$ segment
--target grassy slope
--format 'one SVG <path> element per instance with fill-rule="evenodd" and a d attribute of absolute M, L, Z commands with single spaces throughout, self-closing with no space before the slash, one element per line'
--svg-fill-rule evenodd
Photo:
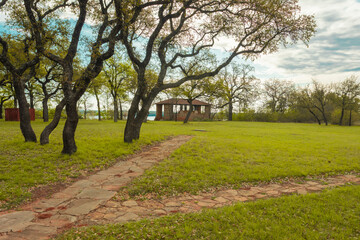
<path fill-rule="evenodd" d="M 194 193 L 209 188 L 227 185 L 239 186 L 242 182 L 255 181 L 266 181 L 276 178 L 281 178 L 289 176 L 303 176 L 327 173 L 331 174 L 355 170 L 360 171 L 360 127 L 354 127 L 322 126 L 306 124 L 293 124 L 229 122 L 218 122 L 216 123 L 203 123 L 197 127 L 208 130 L 208 132 L 197 132 L 198 136 L 180 148 L 169 158 L 147 172 L 133 183 L 129 188 L 130 194 L 156 193 L 161 195 L 188 192 Z"/>
<path fill-rule="evenodd" d="M 291 196 L 236 205 L 213 210 L 207 210 L 201 213 L 183 215 L 179 214 L 152 220 L 144 220 L 123 225 L 115 225 L 97 226 L 73 230 L 58 238 L 62 240 L 73 239 L 360 239 L 360 233 L 360 186 L 353 186 L 327 191 L 325 193 L 302 196 Z"/>

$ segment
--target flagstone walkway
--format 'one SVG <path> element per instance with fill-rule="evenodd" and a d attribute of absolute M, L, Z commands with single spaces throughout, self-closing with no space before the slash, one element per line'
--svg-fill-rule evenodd
<path fill-rule="evenodd" d="M 0 215 L 0 240 L 9 239 L 15 240 L 20 239 L 47 239 L 71 227 L 96 224 L 115 223 L 120 223 L 137 220 L 144 218 L 151 218 L 180 212 L 184 213 L 198 211 L 204 208 L 211 208 L 220 207 L 238 202 L 242 202 L 290 194 L 306 194 L 312 192 L 317 192 L 327 188 L 350 184 L 360 184 L 360 175 L 343 175 L 298 183 L 292 182 L 281 184 L 264 184 L 259 186 L 236 189 L 230 189 L 196 195 L 185 194 L 179 197 L 173 197 L 159 200 L 151 199 L 137 201 L 120 197 L 114 197 L 119 189 L 130 183 L 132 179 L 143 174 L 145 170 L 167 157 L 180 146 L 192 138 L 191 136 L 177 136 L 132 157 L 125 161 L 121 161 L 108 169 L 97 173 L 83 180 L 76 182 L 64 190 L 53 195 L 48 199 L 41 199 L 28 205 L 22 210 Z"/>

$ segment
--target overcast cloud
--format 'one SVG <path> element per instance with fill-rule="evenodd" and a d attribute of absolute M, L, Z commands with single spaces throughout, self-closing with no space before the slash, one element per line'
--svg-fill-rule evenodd
<path fill-rule="evenodd" d="M 308 49 L 304 44 L 299 43 L 295 46 L 291 46 L 276 53 L 262 57 L 254 62 L 257 71 L 257 75 L 264 79 L 272 77 L 279 77 L 277 78 L 292 80 L 300 84 L 310 82 L 312 78 L 325 82 L 331 82 L 340 81 L 351 75 L 355 75 L 360 76 L 360 0 L 343 0 L 345 1 L 331 0 L 320 1 L 312 0 L 299 0 L 302 7 L 302 13 L 315 15 L 318 27 L 315 37 L 311 40 Z"/>

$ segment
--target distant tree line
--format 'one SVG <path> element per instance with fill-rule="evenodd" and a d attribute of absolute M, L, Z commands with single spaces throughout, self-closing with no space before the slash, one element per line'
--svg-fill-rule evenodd
<path fill-rule="evenodd" d="M 236 113 L 229 107 L 229 109 L 221 109 L 221 102 L 230 105 L 228 96 L 224 95 L 218 99 L 219 104 L 214 107 L 220 106 L 220 111 L 215 117 L 219 119 L 246 121 L 285 122 L 300 122 L 309 123 L 313 122 L 326 125 L 330 124 L 345 125 L 351 126 L 355 122 L 360 120 L 359 110 L 360 108 L 360 82 L 356 76 L 351 76 L 336 83 L 323 84 L 315 80 L 305 86 L 296 86 L 293 82 L 289 81 L 274 79 L 265 81 L 262 85 L 254 84 L 250 89 L 252 93 L 252 98 L 245 97 L 248 93 L 249 89 L 238 95 L 231 103 L 238 106 Z M 255 105 L 249 106 L 250 101 L 254 103 L 256 98 Z M 232 78 L 227 78 L 227 82 Z M 241 87 L 241 84 L 236 85 Z"/>

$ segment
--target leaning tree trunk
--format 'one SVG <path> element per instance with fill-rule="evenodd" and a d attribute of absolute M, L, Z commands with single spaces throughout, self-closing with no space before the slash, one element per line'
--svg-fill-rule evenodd
<path fill-rule="evenodd" d="M 25 92 L 25 87 L 23 82 L 19 79 L 14 79 L 14 87 L 18 102 L 19 106 L 20 124 L 21 131 L 24 137 L 26 142 L 35 142 L 37 141 L 36 136 L 31 126 L 31 120 L 29 110 L 29 105 L 26 99 Z"/>
<path fill-rule="evenodd" d="M 49 120 L 48 105 L 48 101 L 49 99 L 45 97 L 42 102 L 43 108 L 43 120 L 44 122 L 48 122 Z"/>
<path fill-rule="evenodd" d="M 113 96 L 114 108 L 113 107 L 114 113 L 114 122 L 117 122 L 119 118 L 118 107 L 117 97 L 115 96 Z"/>
<path fill-rule="evenodd" d="M 188 101 L 190 105 L 189 110 L 183 122 L 184 124 L 188 123 L 189 120 L 193 109 L 192 100 L 188 100 Z"/>
<path fill-rule="evenodd" d="M 63 148 L 62 153 L 71 155 L 77 151 L 77 147 L 75 141 L 75 133 L 78 122 L 77 104 L 75 100 L 76 99 L 72 99 L 67 102 L 66 107 L 67 118 L 63 131 Z"/>
<path fill-rule="evenodd" d="M 65 105 L 66 101 L 63 99 L 56 107 L 54 117 L 52 121 L 48 124 L 42 132 L 40 136 L 40 144 L 43 145 L 48 144 L 49 142 L 49 137 L 50 135 L 56 127 L 57 127 L 61 117 L 61 113 Z"/>
<path fill-rule="evenodd" d="M 317 121 L 319 125 L 321 125 L 321 121 L 311 109 L 308 109 L 309 111 L 314 117 Z"/>
<path fill-rule="evenodd" d="M 232 117 L 233 113 L 233 103 L 231 98 L 229 102 L 228 115 L 228 121 L 232 121 L 233 119 L 233 115 Z"/>
<path fill-rule="evenodd" d="M 341 126 L 343 122 L 344 112 L 345 111 L 343 107 L 342 106 L 341 114 L 339 122 L 340 127 Z"/>

